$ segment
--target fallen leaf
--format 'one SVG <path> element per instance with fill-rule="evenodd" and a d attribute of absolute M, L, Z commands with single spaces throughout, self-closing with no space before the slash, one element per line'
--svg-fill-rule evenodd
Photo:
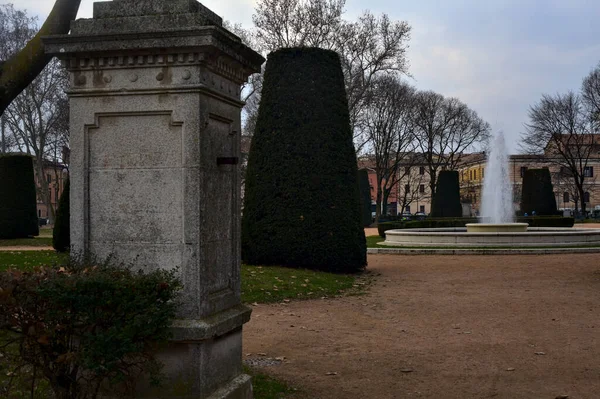
<path fill-rule="evenodd" d="M 334 376 L 339 374 L 336 372 L 326 372 L 328 373 L 324 373 L 329 376 Z"/>
<path fill-rule="evenodd" d="M 510 367 L 512 368 L 507 368 L 506 371 L 515 371 L 515 368 L 514 368 Z"/>
<path fill-rule="evenodd" d="M 544 352 L 535 352 L 535 355 L 546 355 L 546 353 Z"/>

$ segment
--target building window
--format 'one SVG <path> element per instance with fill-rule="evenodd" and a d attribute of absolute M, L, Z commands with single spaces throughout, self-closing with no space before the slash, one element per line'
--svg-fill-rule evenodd
<path fill-rule="evenodd" d="M 585 167 L 584 170 L 584 177 L 593 177 L 593 167 Z"/>
<path fill-rule="evenodd" d="M 419 187 L 419 192 L 421 193 L 425 193 L 425 185 L 421 184 Z"/>
<path fill-rule="evenodd" d="M 420 211 L 421 213 L 425 213 L 425 207 L 424 205 L 420 205 Z"/>
<path fill-rule="evenodd" d="M 51 174 L 47 174 L 47 183 L 51 183 L 52 182 L 52 178 Z"/>
<path fill-rule="evenodd" d="M 410 213 L 410 205 L 407 205 L 405 208 L 405 212 L 408 213 Z"/>
<path fill-rule="evenodd" d="M 425 169 L 422 165 L 419 169 L 419 173 L 420 175 L 424 175 L 425 173 Z"/>
<path fill-rule="evenodd" d="M 585 192 L 584 195 L 584 201 L 585 203 L 589 203 L 590 201 L 590 194 L 589 192 Z"/>
<path fill-rule="evenodd" d="M 484 173 L 485 169 L 483 167 L 481 170 L 481 176 L 482 180 L 484 177 Z"/>
<path fill-rule="evenodd" d="M 410 193 L 410 186 L 411 185 L 407 184 L 405 186 L 405 191 L 406 193 Z"/>
<path fill-rule="evenodd" d="M 528 167 L 521 167 L 520 170 L 520 174 L 521 178 L 523 178 L 526 171 L 527 171 Z"/>
<path fill-rule="evenodd" d="M 568 197 L 570 197 L 568 192 L 564 192 L 563 197 L 563 202 L 566 203 L 570 202 L 570 198 Z"/>
<path fill-rule="evenodd" d="M 42 218 L 41 217 L 41 210 L 38 210 L 38 217 Z"/>
<path fill-rule="evenodd" d="M 469 180 L 472 180 L 473 178 L 472 174 L 472 170 L 469 170 Z"/>
<path fill-rule="evenodd" d="M 477 177 L 477 170 L 474 170 L 473 173 L 474 178 L 476 181 Z"/>

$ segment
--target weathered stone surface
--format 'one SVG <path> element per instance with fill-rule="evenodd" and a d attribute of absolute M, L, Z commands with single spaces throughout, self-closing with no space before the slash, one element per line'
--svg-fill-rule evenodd
<path fill-rule="evenodd" d="M 250 398 L 252 393 L 249 378 L 241 372 L 241 327 L 250 318 L 250 310 L 240 304 L 240 268 L 239 171 L 237 165 L 217 162 L 220 158 L 235 159 L 240 157 L 240 86 L 251 72 L 259 71 L 263 58 L 242 44 L 239 38 L 222 28 L 220 18 L 196 1 L 184 0 L 117 0 L 95 4 L 93 19 L 74 21 L 71 34 L 45 38 L 47 52 L 61 57 L 70 72 L 71 190 L 71 240 L 73 252 L 109 256 L 138 268 L 152 270 L 157 268 L 178 269 L 184 286 L 181 306 L 173 329 L 173 344 L 159 356 L 166 363 L 169 391 L 154 391 L 140 386 L 140 397 L 215 398 Z"/>

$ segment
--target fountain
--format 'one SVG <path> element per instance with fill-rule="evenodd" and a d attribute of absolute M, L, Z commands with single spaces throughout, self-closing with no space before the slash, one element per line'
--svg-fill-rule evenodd
<path fill-rule="evenodd" d="M 466 224 L 467 232 L 522 232 L 527 231 L 528 224 L 524 223 L 513 223 L 513 214 L 514 216 L 512 193 L 513 192 L 508 173 L 509 158 L 506 148 L 504 136 L 502 132 L 498 132 L 494 137 L 489 155 L 487 160 L 482 199 L 482 217 L 483 223 L 471 224 Z"/>
<path fill-rule="evenodd" d="M 600 252 L 600 229 L 566 228 L 529 228 L 527 223 L 513 223 L 514 215 L 512 195 L 513 191 L 508 172 L 509 163 L 503 134 L 499 133 L 495 135 L 487 161 L 482 200 L 482 223 L 466 224 L 466 228 L 423 228 L 390 230 L 386 231 L 386 241 L 380 244 L 397 247 L 398 248 L 370 248 L 368 253 L 443 253 L 462 254 L 475 253 L 496 254 L 529 253 L 533 254 L 550 253 Z"/>

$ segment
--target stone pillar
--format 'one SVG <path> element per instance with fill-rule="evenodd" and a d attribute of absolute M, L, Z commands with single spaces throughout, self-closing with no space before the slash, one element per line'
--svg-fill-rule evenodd
<path fill-rule="evenodd" d="M 168 350 L 161 355 L 169 380 L 165 384 L 166 391 L 142 393 L 143 397 L 196 398 L 248 398 L 252 397 L 250 380 L 241 370 L 241 326 L 249 320 L 251 310 L 240 303 L 240 186 L 238 162 L 240 155 L 241 111 L 240 88 L 250 74 L 258 71 L 265 59 L 241 43 L 240 39 L 223 28 L 221 18 L 194 0 L 115 0 L 94 3 L 94 18 L 73 21 L 70 35 L 52 36 L 44 40 L 47 52 L 62 59 L 70 72 L 71 202 L 71 240 L 73 252 L 113 258 L 146 270 L 178 268 L 184 287 L 182 306 L 173 327 L 174 339 Z"/>

